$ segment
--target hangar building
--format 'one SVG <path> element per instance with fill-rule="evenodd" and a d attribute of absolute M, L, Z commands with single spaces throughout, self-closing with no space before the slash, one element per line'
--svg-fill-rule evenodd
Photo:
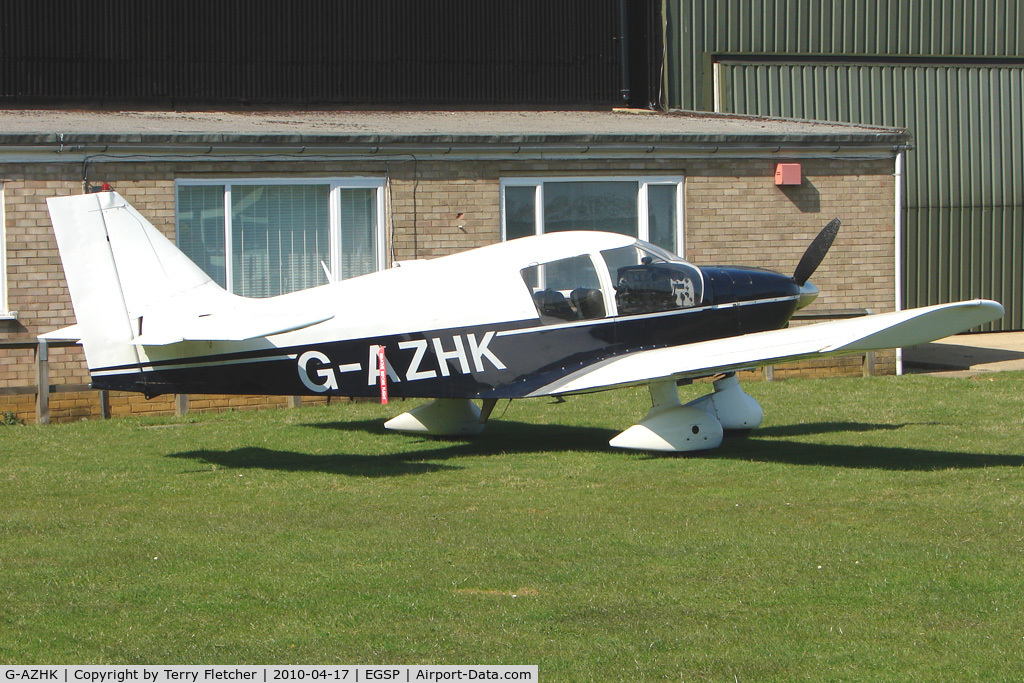
<path fill-rule="evenodd" d="M 906 127 L 914 137 L 916 147 L 905 156 L 906 193 L 903 206 L 901 299 L 906 308 L 982 296 L 1003 302 L 1007 315 L 983 328 L 991 331 L 1024 329 L 1024 3 L 1019 0 L 743 0 L 666 0 L 667 106 L 677 108 Z"/>

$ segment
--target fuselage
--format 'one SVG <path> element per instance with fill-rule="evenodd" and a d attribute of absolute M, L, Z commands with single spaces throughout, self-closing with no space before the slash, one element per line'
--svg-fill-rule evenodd
<path fill-rule="evenodd" d="M 264 301 L 267 308 L 325 311 L 332 319 L 298 331 L 238 342 L 190 342 L 140 349 L 140 363 L 92 370 L 94 387 L 147 393 L 221 393 L 299 395 L 377 396 L 380 392 L 379 350 L 383 346 L 390 397 L 473 398 L 514 398 L 529 395 L 562 376 L 616 356 L 640 350 L 729 337 L 784 327 L 797 307 L 801 292 L 793 279 L 771 271 L 726 267 L 700 268 L 648 244 L 610 233 L 560 233 L 514 241 L 386 271 Z"/>

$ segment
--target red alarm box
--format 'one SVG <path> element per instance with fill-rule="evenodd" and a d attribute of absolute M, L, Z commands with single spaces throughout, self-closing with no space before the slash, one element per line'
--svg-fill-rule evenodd
<path fill-rule="evenodd" d="M 778 163 L 776 167 L 775 180 L 775 185 L 799 185 L 802 183 L 801 170 L 801 165 L 798 163 Z"/>

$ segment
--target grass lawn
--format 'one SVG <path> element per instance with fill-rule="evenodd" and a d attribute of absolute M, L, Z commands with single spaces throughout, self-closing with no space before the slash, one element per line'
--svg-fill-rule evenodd
<path fill-rule="evenodd" d="M 0 427 L 0 662 L 21 664 L 298 663 L 538 664 L 542 680 L 784 681 L 789 680 L 1021 680 L 1024 661 L 1024 372 L 966 379 L 919 376 L 750 383 L 745 388 L 765 406 L 766 423 L 747 438 L 728 438 L 717 451 L 669 456 L 611 450 L 606 440 L 644 415 L 649 404 L 645 389 L 552 400 L 528 400 L 499 405 L 484 435 L 473 440 L 431 440 L 383 432 L 382 421 L 412 404 L 361 404 L 164 419 Z M 682 389 L 684 401 L 710 389 L 699 385 Z"/>

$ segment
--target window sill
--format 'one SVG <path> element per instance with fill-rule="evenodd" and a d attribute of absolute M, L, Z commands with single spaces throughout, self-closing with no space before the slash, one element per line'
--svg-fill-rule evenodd
<path fill-rule="evenodd" d="M 18 319 L 18 313 L 19 312 L 15 311 L 10 312 L 0 313 L 0 321 L 10 321 Z"/>

